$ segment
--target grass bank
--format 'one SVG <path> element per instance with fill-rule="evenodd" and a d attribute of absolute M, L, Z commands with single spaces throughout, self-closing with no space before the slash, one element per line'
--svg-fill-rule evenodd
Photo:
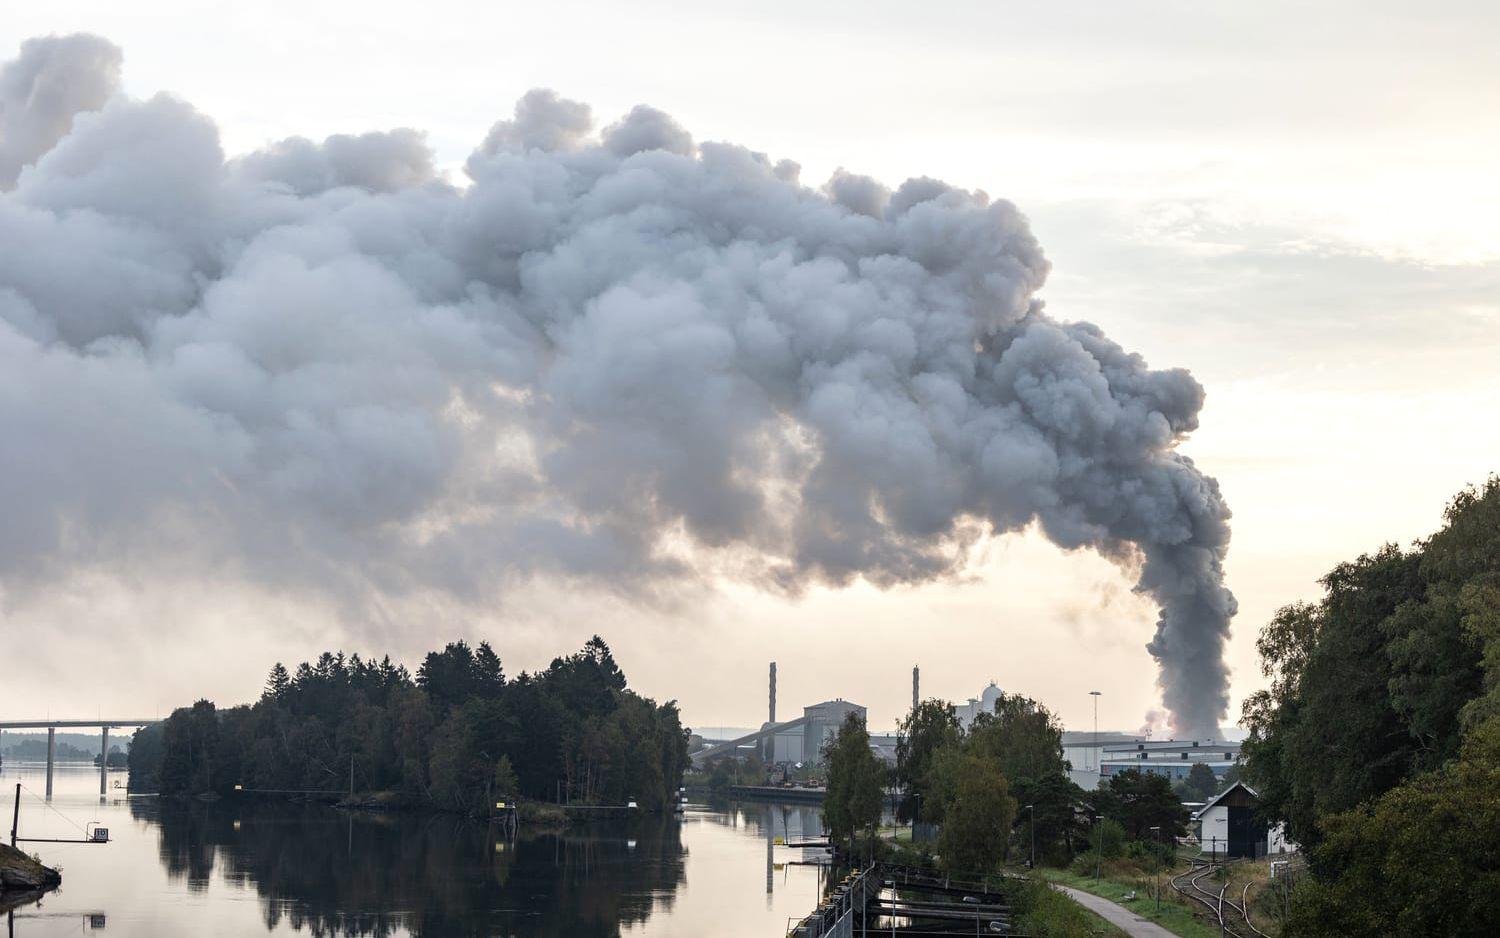
<path fill-rule="evenodd" d="M 1163 870 L 1161 877 L 1162 895 L 1160 912 L 1157 911 L 1154 896 L 1154 875 L 1133 873 L 1128 874 L 1112 873 L 1107 869 L 1103 878 L 1099 880 L 1060 869 L 1042 868 L 1036 873 L 1049 882 L 1069 886 L 1112 901 L 1184 938 L 1219 938 L 1219 929 L 1198 916 L 1186 902 L 1170 886 L 1170 872 Z M 1136 898 L 1126 899 L 1132 892 Z"/>
<path fill-rule="evenodd" d="M 1026 910 L 1017 920 L 1017 930 L 1022 933 L 1050 938 L 1125 938 L 1126 933 L 1076 902 L 1065 894 L 1049 887 L 1043 880 L 1034 878 L 1029 880 L 1023 903 Z"/>

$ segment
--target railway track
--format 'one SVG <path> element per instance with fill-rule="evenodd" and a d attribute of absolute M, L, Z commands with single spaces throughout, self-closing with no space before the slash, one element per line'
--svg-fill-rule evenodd
<path fill-rule="evenodd" d="M 1221 927 L 1223 934 L 1229 938 L 1270 938 L 1254 926 L 1248 914 L 1248 883 L 1238 903 L 1227 895 L 1228 883 L 1223 884 L 1215 891 L 1202 885 L 1202 880 L 1210 876 L 1226 864 L 1193 861 L 1193 865 L 1185 872 L 1171 879 L 1171 885 L 1178 893 L 1207 907 Z"/>

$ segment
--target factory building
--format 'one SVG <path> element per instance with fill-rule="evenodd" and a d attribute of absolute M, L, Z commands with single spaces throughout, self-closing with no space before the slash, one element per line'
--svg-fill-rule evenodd
<path fill-rule="evenodd" d="M 1240 759 L 1240 743 L 1225 741 L 1160 741 L 1139 740 L 1132 742 L 1103 745 L 1099 773 L 1102 778 L 1132 769 L 1164 775 L 1174 783 L 1186 779 L 1195 763 L 1207 765 L 1220 780 Z"/>
<path fill-rule="evenodd" d="M 994 714 L 996 701 L 1001 697 L 1002 692 L 995 682 L 991 681 L 978 698 L 969 698 L 965 704 L 955 705 L 955 712 L 961 724 L 966 730 L 971 727 L 978 715 L 982 713 Z"/>
<path fill-rule="evenodd" d="M 822 752 L 828 741 L 835 737 L 850 713 L 856 713 L 862 720 L 866 718 L 867 708 L 838 698 L 806 707 L 803 712 L 804 723 L 800 730 L 803 735 L 802 752 L 804 759 L 795 761 L 820 761 Z"/>
<path fill-rule="evenodd" d="M 805 726 L 792 726 L 794 727 L 779 730 L 772 736 L 768 737 L 769 754 L 763 752 L 762 756 L 768 763 L 795 764 L 809 761 L 804 747 L 805 741 Z M 767 724 L 761 728 L 769 731 L 773 725 Z"/>

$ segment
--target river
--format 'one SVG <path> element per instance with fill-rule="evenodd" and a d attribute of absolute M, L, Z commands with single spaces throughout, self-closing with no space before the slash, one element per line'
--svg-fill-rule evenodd
<path fill-rule="evenodd" d="M 683 817 L 644 817 L 588 826 L 561 834 L 527 833 L 508 843 L 486 824 L 446 815 L 375 814 L 241 798 L 185 803 L 124 795 L 125 772 L 110 772 L 110 794 L 100 803 L 97 768 L 81 764 L 58 766 L 52 806 L 44 804 L 45 767 L 26 764 L 0 768 L 0 801 L 8 822 L 15 782 L 22 782 L 21 837 L 80 837 L 92 821 L 110 830 L 108 845 L 18 844 L 63 872 L 62 888 L 7 915 L 8 935 L 36 938 L 100 929 L 123 936 L 348 935 L 397 936 L 693 936 L 697 938 L 767 938 L 784 934 L 789 922 L 810 912 L 820 891 L 820 869 L 799 863 L 813 852 L 773 846 L 773 839 L 815 837 L 822 831 L 816 807 L 755 804 L 692 805 Z"/>

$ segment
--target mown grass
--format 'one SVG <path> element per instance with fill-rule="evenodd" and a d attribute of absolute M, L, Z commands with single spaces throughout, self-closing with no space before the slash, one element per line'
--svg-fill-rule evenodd
<path fill-rule="evenodd" d="M 1099 880 L 1060 869 L 1042 868 L 1036 872 L 1047 881 L 1072 887 L 1112 901 L 1184 938 L 1219 938 L 1219 929 L 1198 916 L 1186 902 L 1170 886 L 1170 872 L 1164 870 L 1161 875 L 1162 897 L 1159 913 L 1154 899 L 1155 877 L 1150 874 L 1112 874 L 1106 865 L 1105 876 Z M 1132 891 L 1137 897 L 1133 900 L 1124 899 Z"/>

